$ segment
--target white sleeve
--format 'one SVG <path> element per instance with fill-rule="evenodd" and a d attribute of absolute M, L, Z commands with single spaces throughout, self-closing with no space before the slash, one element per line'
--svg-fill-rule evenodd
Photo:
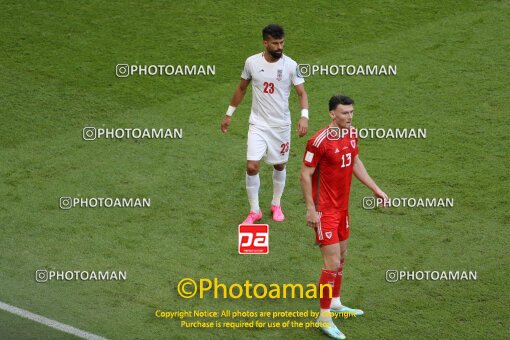
<path fill-rule="evenodd" d="M 296 86 L 304 83 L 305 82 L 303 77 L 301 75 L 298 68 L 299 66 L 298 64 L 294 62 L 294 66 L 291 71 L 291 77 L 293 85 Z"/>
<path fill-rule="evenodd" d="M 245 63 L 245 65 L 243 70 L 241 74 L 241 78 L 245 79 L 246 80 L 251 80 L 251 74 L 249 60 L 247 59 Z"/>

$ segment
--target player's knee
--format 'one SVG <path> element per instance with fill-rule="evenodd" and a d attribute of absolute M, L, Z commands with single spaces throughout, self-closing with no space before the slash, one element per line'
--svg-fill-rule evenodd
<path fill-rule="evenodd" d="M 276 164 L 272 166 L 274 167 L 274 169 L 278 171 L 283 171 L 285 168 L 285 164 Z"/>
<path fill-rule="evenodd" d="M 340 266 L 341 261 L 339 260 L 341 259 L 335 259 L 332 263 L 330 269 L 328 270 L 337 271 Z"/>
<path fill-rule="evenodd" d="M 259 166 L 260 167 L 258 163 L 249 162 L 248 164 L 247 162 L 247 173 L 249 176 L 253 176 L 257 174 L 258 174 L 259 170 Z"/>
<path fill-rule="evenodd" d="M 325 265 L 326 269 L 333 271 L 337 271 L 339 267 L 341 262 L 339 257 L 330 257 L 325 261 Z"/>

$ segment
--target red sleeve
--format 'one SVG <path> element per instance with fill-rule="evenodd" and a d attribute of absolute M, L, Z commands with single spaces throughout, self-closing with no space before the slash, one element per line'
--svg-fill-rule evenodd
<path fill-rule="evenodd" d="M 313 145 L 315 141 L 315 138 L 313 138 L 308 141 L 303 159 L 303 163 L 307 166 L 312 167 L 317 167 L 319 163 L 321 157 L 320 150 L 319 148 Z"/>

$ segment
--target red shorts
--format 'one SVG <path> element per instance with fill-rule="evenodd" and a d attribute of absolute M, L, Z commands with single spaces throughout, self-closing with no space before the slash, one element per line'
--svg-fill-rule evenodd
<path fill-rule="evenodd" d="M 316 235 L 316 242 L 321 245 L 326 245 L 335 244 L 348 239 L 349 237 L 350 226 L 349 225 L 349 218 L 348 211 L 342 211 L 340 212 L 328 212 L 326 213 L 318 212 L 319 216 L 319 221 L 318 225 L 315 229 Z"/>

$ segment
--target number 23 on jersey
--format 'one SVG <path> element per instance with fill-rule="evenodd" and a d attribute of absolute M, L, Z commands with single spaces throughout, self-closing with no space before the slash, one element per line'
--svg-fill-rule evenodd
<path fill-rule="evenodd" d="M 273 94 L 274 92 L 274 83 L 270 82 L 264 82 L 263 85 L 263 91 L 264 93 Z"/>

